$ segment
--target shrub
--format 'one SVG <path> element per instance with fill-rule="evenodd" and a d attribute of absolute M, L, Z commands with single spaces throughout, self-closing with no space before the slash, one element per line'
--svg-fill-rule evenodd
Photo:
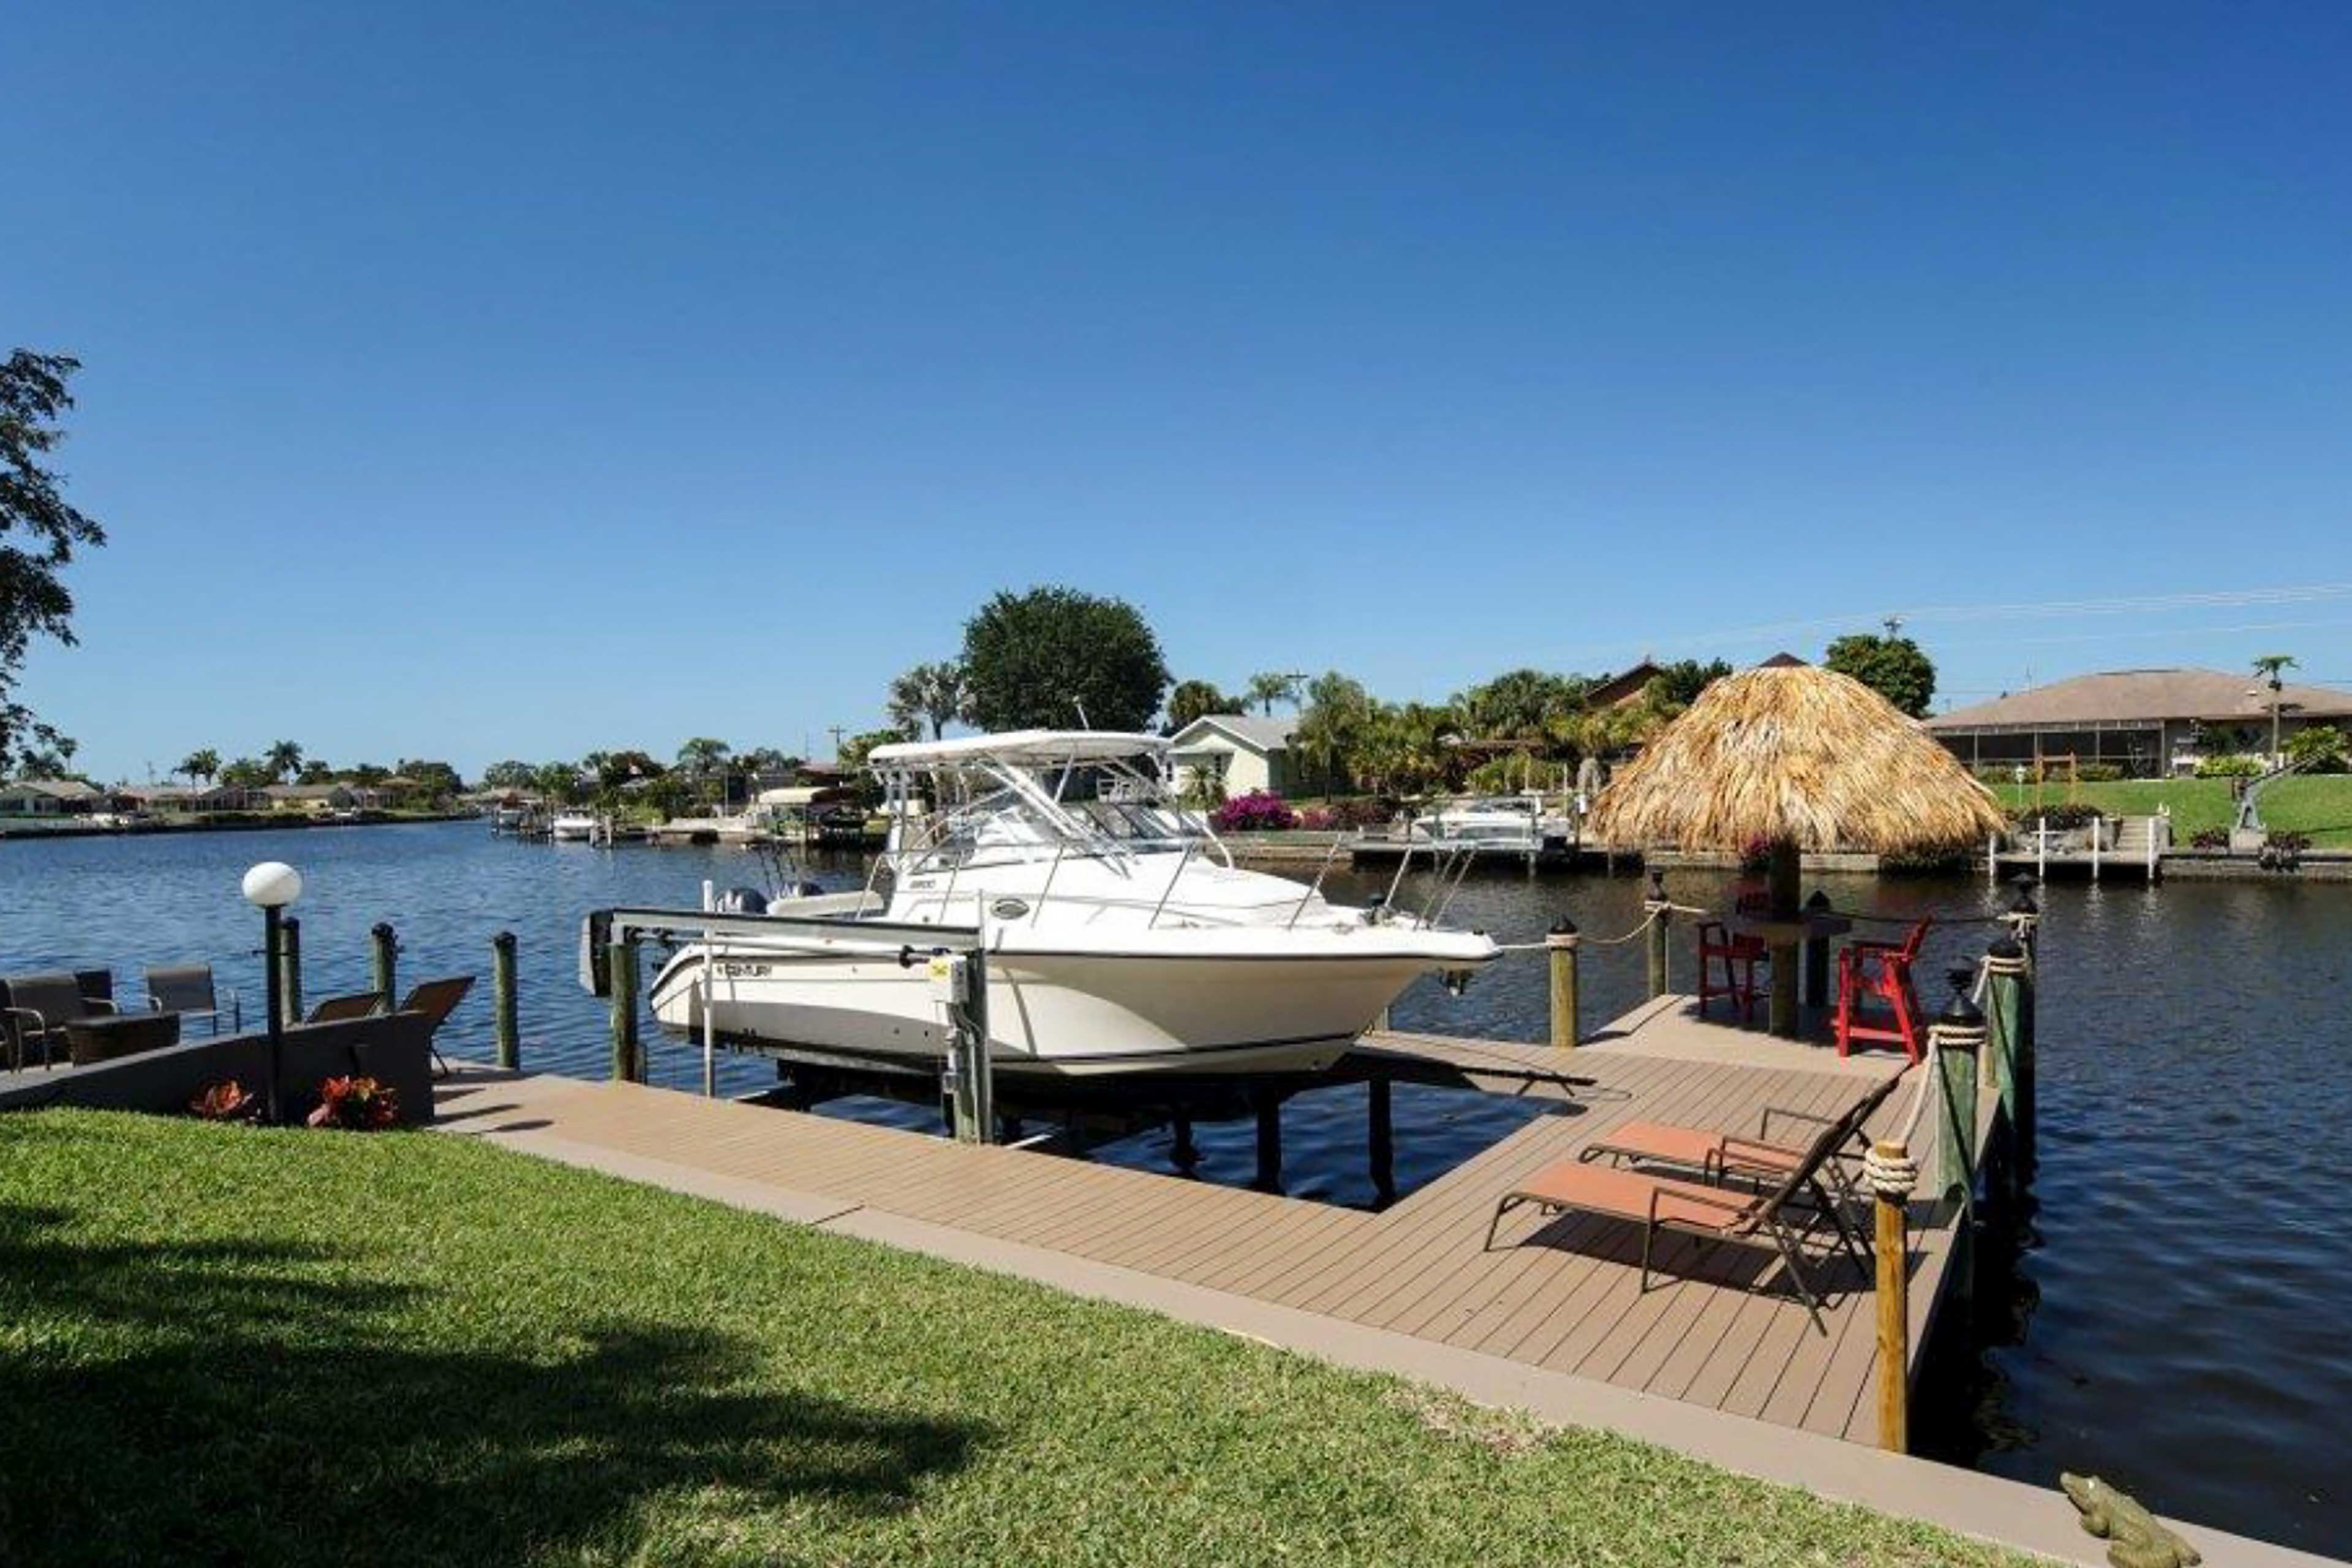
<path fill-rule="evenodd" d="M 2196 776 L 2202 778 L 2234 778 L 2257 776 L 2264 771 L 2262 760 L 2258 757 L 2247 754 L 2225 754 L 2207 757 L 2198 763 Z"/>
<path fill-rule="evenodd" d="M 321 1102 L 308 1117 L 308 1125 L 354 1131 L 371 1131 L 390 1127 L 398 1121 L 397 1093 L 369 1076 L 327 1078 L 320 1085 Z"/>
<path fill-rule="evenodd" d="M 1331 802 L 1327 812 L 1329 826 L 1343 829 L 1357 829 L 1386 826 L 1394 816 L 1396 808 L 1393 803 L 1386 799 L 1373 796 L 1355 796 Z"/>
<path fill-rule="evenodd" d="M 2230 847 L 2231 836 L 2229 829 L 2218 827 L 2209 827 L 2197 830 L 2190 837 L 2189 842 L 2192 847 L 2200 849 L 2226 849 Z"/>
<path fill-rule="evenodd" d="M 1297 826 L 1297 816 L 1278 795 L 1265 790 L 1254 790 L 1226 801 L 1211 815 L 1212 826 L 1220 833 L 1286 830 Z"/>
<path fill-rule="evenodd" d="M 2332 725 L 2315 725 L 2300 731 L 2287 740 L 2284 748 L 2287 757 L 2308 772 L 2336 773 L 2345 773 L 2347 767 L 2346 737 L 2343 731 Z"/>
<path fill-rule="evenodd" d="M 2095 763 L 2078 765 L 2074 775 L 2082 783 L 2105 783 L 2120 781 L 2125 775 L 2123 768 L 2116 763 Z"/>
<path fill-rule="evenodd" d="M 1759 837 L 1748 839 L 1741 847 L 1738 868 L 1742 873 L 1752 876 L 1769 870 L 1771 845 L 1768 839 Z"/>
<path fill-rule="evenodd" d="M 2045 826 L 2053 831 L 2070 830 L 2083 827 L 2103 817 L 2105 814 L 2098 806 L 2084 802 L 2065 802 L 2036 806 L 2030 804 L 2019 805 L 2009 815 L 2021 830 L 2030 833 L 2039 826 Z"/>
<path fill-rule="evenodd" d="M 2307 834 L 2294 831 L 2273 830 L 2266 835 L 2264 844 L 2266 849 L 2290 855 L 2296 855 L 2310 849 L 2313 841 Z"/>

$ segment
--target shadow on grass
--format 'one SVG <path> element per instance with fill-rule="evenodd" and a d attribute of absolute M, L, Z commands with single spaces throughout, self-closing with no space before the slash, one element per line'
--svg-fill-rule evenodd
<path fill-rule="evenodd" d="M 696 1519 L 734 1539 L 755 1510 L 780 1510 L 821 1531 L 824 1520 L 906 1508 L 927 1476 L 956 1470 L 987 1434 L 969 1425 L 863 1410 L 804 1391 L 777 1387 L 752 1343 L 714 1329 L 625 1321 L 582 1321 L 529 1354 L 473 1349 L 462 1315 L 483 1301 L 332 1277 L 359 1253 L 233 1241 L 79 1246 L 60 1235 L 60 1211 L 0 1205 L 0 1563 L 486 1563 L 635 1556 L 646 1546 L 646 1504 L 697 1492 Z M 698 1550 L 671 1526 L 666 1542 L 671 1555 Z"/>

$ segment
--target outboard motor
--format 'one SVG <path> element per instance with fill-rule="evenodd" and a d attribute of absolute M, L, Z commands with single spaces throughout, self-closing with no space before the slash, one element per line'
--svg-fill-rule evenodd
<path fill-rule="evenodd" d="M 791 889 L 791 896 L 796 898 L 818 897 L 824 894 L 825 890 L 822 884 L 813 880 L 803 879 L 793 883 Z"/>
<path fill-rule="evenodd" d="M 727 889 L 718 897 L 715 902 L 716 913 L 761 915 L 768 910 L 768 900 L 765 895 L 750 887 L 738 886 Z"/>

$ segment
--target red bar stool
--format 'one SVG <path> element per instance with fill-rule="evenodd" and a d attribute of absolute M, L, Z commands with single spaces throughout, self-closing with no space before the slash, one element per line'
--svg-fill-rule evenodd
<path fill-rule="evenodd" d="M 1756 972 L 1759 965 L 1769 963 L 1769 951 L 1759 938 L 1730 931 L 1725 921 L 1708 921 L 1698 923 L 1698 1010 L 1703 1016 L 1708 1002 L 1719 995 L 1738 1003 L 1742 1026 L 1751 1023 L 1754 1004 L 1759 993 Z M 1738 902 L 1742 912 L 1748 912 L 1751 896 L 1743 896 Z M 1714 983 L 1718 963 L 1722 978 L 1720 985 Z"/>
<path fill-rule="evenodd" d="M 1912 982 L 1912 970 L 1933 921 L 1922 918 L 1900 943 L 1863 941 L 1849 942 L 1838 953 L 1839 994 L 1834 1030 L 1840 1057 L 1846 1057 L 1853 1041 L 1899 1043 L 1915 1064 L 1923 1057 L 1925 1018 Z"/>

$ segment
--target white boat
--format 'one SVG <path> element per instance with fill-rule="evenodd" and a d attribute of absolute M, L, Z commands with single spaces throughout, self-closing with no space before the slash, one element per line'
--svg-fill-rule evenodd
<path fill-rule="evenodd" d="M 1418 841 L 1459 847 L 1533 852 L 1542 849 L 1548 840 L 1565 841 L 1570 835 L 1568 820 L 1546 814 L 1541 796 L 1531 792 L 1516 795 L 1470 796 L 1447 802 L 1436 809 L 1413 818 L 1410 837 Z"/>
<path fill-rule="evenodd" d="M 599 825 L 598 818 L 593 814 L 578 808 L 566 808 L 557 812 L 550 823 L 550 837 L 554 842 L 588 842 L 595 837 Z"/>
<path fill-rule="evenodd" d="M 1169 742 L 1123 732 L 1038 731 L 878 747 L 870 755 L 892 826 L 876 874 L 888 890 L 779 900 L 707 940 L 689 940 L 662 968 L 648 994 L 662 1025 L 700 1039 L 707 994 L 714 1037 L 733 1044 L 936 1064 L 948 1044 L 941 1005 L 919 955 L 925 932 L 984 952 L 990 1056 L 995 1071 L 1066 1075 L 1167 1072 L 1317 1071 L 1334 1061 L 1413 978 L 1431 972 L 1467 973 L 1498 956 L 1486 935 L 1441 929 L 1412 916 L 1330 904 L 1316 887 L 1235 867 L 1200 816 L 1173 805 Z M 669 928 L 691 932 L 693 914 L 682 910 Z M 613 911 L 614 921 L 660 911 Z"/>

